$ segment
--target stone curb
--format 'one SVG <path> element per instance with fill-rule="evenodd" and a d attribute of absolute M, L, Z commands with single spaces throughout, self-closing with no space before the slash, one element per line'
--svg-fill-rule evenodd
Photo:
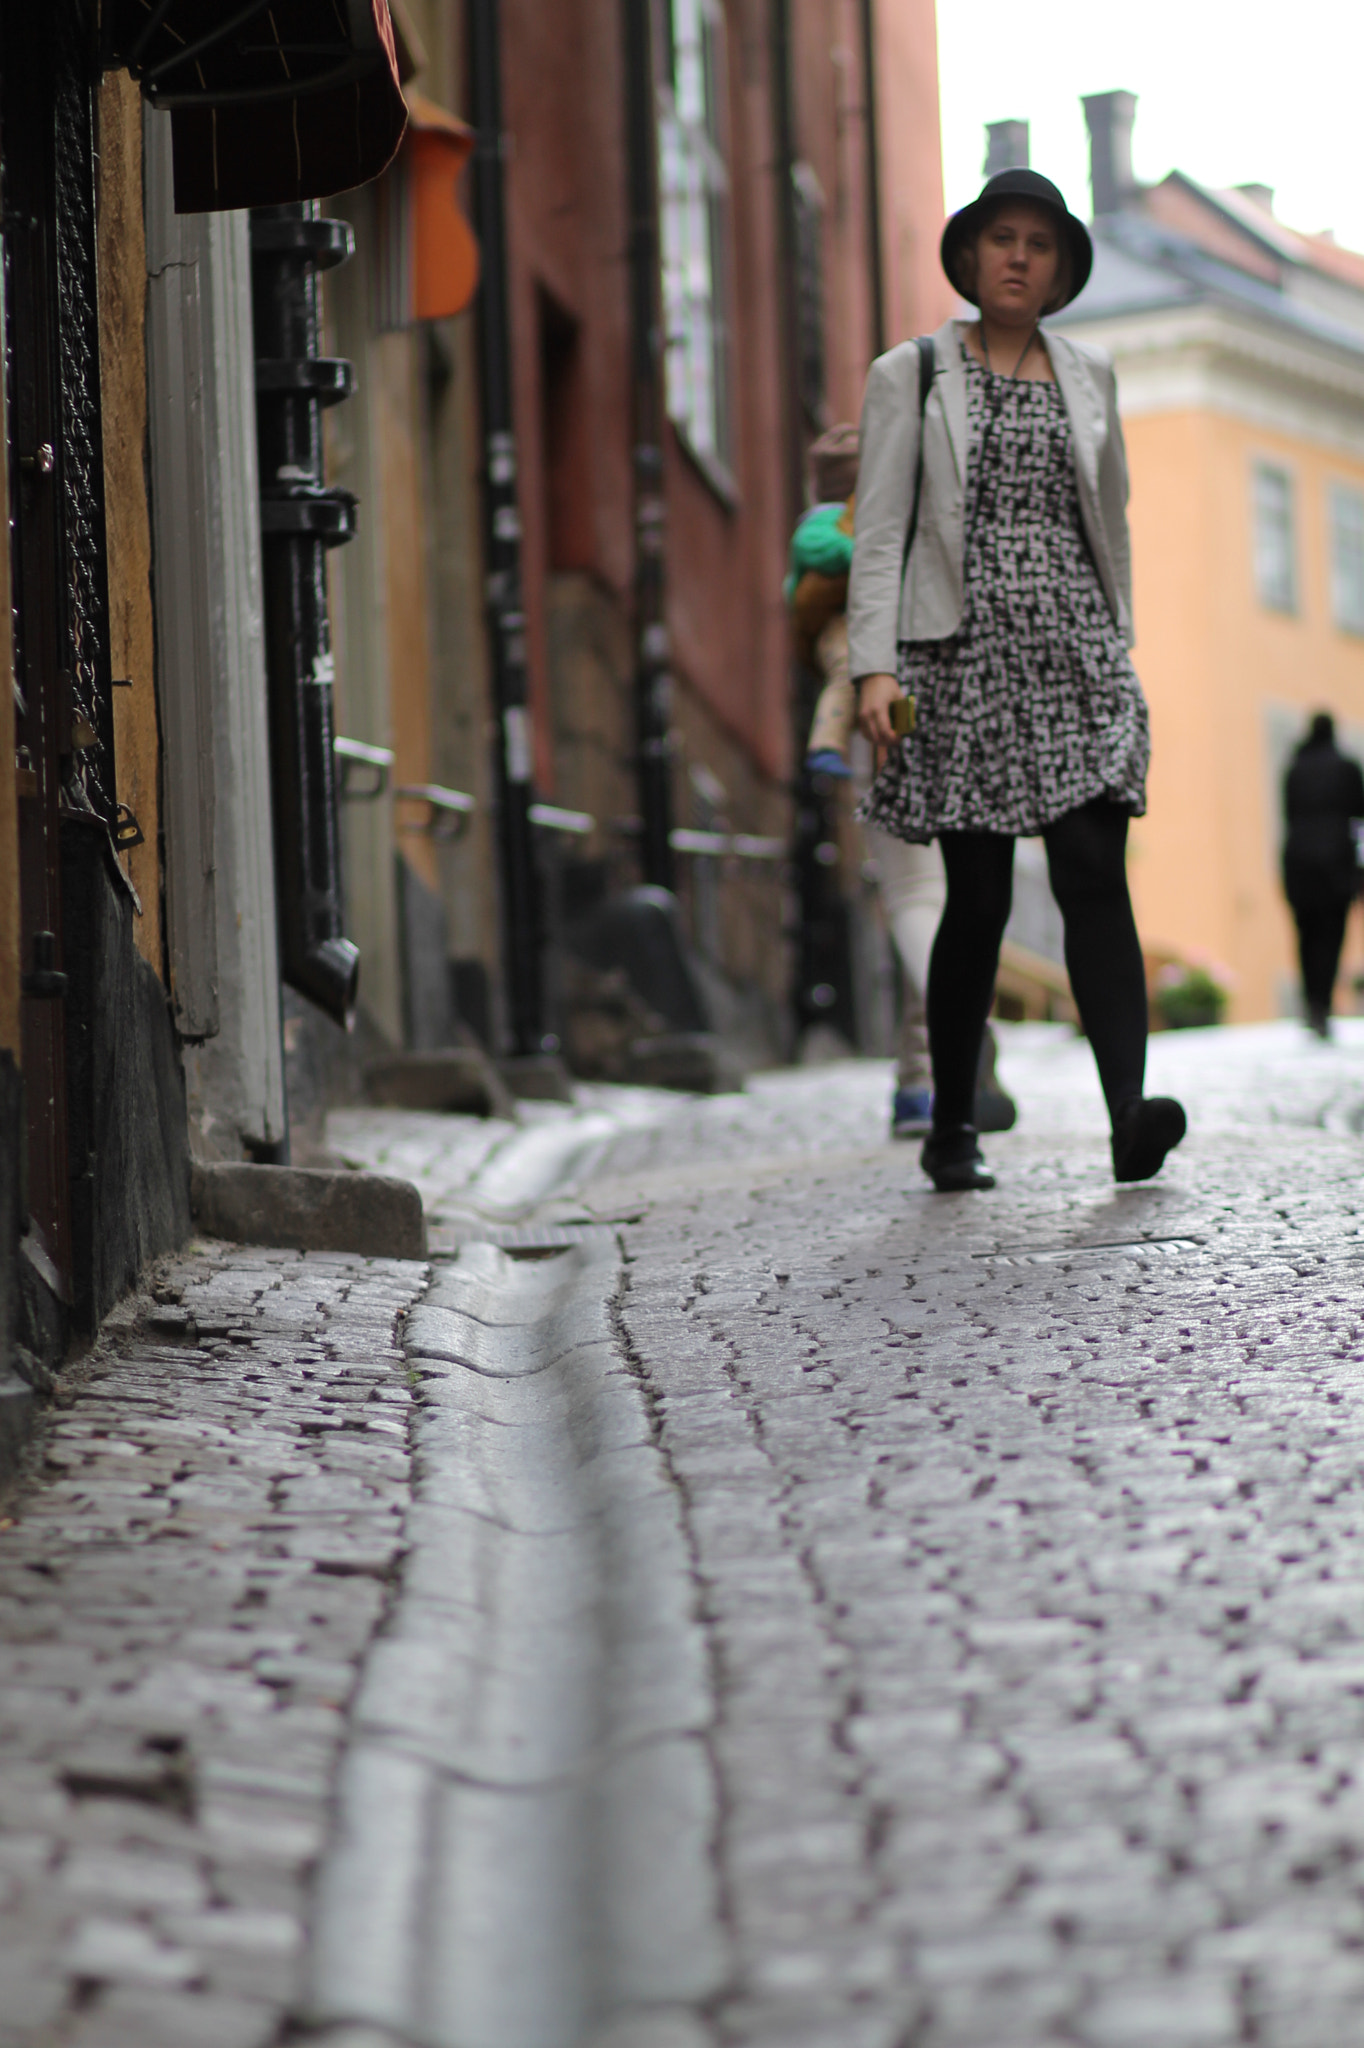
<path fill-rule="evenodd" d="M 373 1173 L 294 1168 L 241 1163 L 195 1164 L 191 1172 L 191 1207 L 196 1224 L 203 1234 L 233 1242 L 414 1260 L 425 1257 L 425 1229 L 420 1195 L 409 1182 Z"/>
<path fill-rule="evenodd" d="M 409 1052 L 370 1062 L 365 1071 L 365 1089 L 369 1100 L 377 1105 L 515 1119 L 515 1099 L 488 1056 L 478 1049 L 461 1047 L 431 1052 Z"/>
<path fill-rule="evenodd" d="M 7 1485 L 19 1475 L 24 1450 L 31 1439 L 34 1424 L 35 1400 L 32 1388 L 0 1361 L 0 1486 Z"/>
<path fill-rule="evenodd" d="M 642 1396 L 615 1343 L 608 1306 L 621 1276 L 617 1248 L 595 1243 L 529 1263 L 477 1244 L 437 1275 L 406 1348 L 425 1389 L 416 1429 L 418 1480 L 403 1587 L 389 1626 L 370 1651 L 338 1793 L 338 1828 L 319 1882 L 309 2012 L 313 2025 L 370 2025 L 441 2048 L 703 2048 L 712 2035 L 694 2011 L 719 1989 L 729 1970 L 710 1849 L 716 1823 L 709 1681 L 679 1500 L 652 1439 Z"/>

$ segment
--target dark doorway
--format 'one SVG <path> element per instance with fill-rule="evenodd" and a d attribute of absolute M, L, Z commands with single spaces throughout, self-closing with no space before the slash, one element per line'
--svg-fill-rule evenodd
<path fill-rule="evenodd" d="M 540 307 L 543 461 L 546 525 L 546 567 L 550 573 L 591 570 L 594 562 L 590 485 L 579 322 L 543 289 L 539 295 Z"/>

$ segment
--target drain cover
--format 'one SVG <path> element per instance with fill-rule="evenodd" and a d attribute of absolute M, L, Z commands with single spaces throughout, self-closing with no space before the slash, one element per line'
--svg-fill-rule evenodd
<path fill-rule="evenodd" d="M 973 1257 L 1003 1264 L 1025 1265 L 1066 1262 L 1078 1258 L 1139 1258 L 1153 1254 L 1171 1256 L 1198 1252 L 1203 1249 L 1203 1241 L 1195 1238 L 1172 1236 L 1042 1247 L 1016 1246 L 975 1253 Z"/>

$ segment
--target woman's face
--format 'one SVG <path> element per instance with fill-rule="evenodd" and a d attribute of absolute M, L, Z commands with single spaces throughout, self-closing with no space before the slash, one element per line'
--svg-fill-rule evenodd
<path fill-rule="evenodd" d="M 1057 226 L 1048 210 L 1025 201 L 1010 201 L 998 212 L 977 238 L 976 297 L 983 315 L 998 325 L 1025 327 L 1034 325 L 1056 294 L 1060 253 Z"/>

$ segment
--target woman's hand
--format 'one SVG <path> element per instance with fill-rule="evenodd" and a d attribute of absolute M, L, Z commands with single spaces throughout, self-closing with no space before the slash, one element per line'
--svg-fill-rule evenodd
<path fill-rule="evenodd" d="M 902 698 L 903 693 L 896 678 L 888 673 L 866 675 L 858 680 L 858 727 L 876 748 L 889 748 L 898 743 L 890 722 L 890 706 Z"/>

